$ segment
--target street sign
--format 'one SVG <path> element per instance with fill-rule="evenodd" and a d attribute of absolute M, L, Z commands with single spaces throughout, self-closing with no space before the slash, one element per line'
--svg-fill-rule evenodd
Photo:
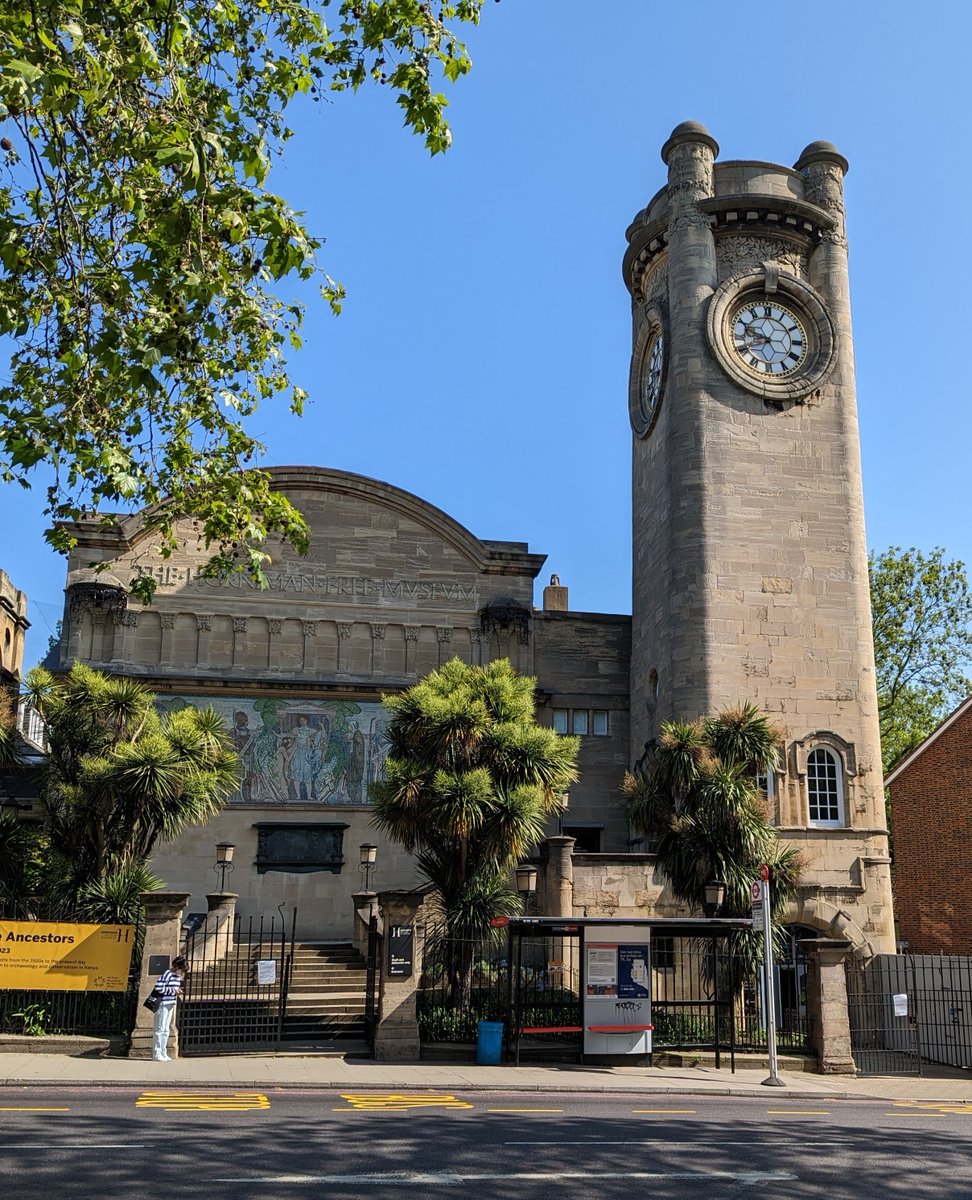
<path fill-rule="evenodd" d="M 763 883 L 759 880 L 754 880 L 751 884 L 751 895 L 752 917 L 753 921 L 761 924 L 762 920 L 763 904 Z"/>
<path fill-rule="evenodd" d="M 759 876 L 761 881 L 766 882 L 769 880 L 769 865 L 764 864 L 759 867 Z"/>

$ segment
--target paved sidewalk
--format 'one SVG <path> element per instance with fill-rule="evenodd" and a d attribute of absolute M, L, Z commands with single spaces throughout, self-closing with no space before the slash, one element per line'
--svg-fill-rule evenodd
<path fill-rule="evenodd" d="M 763 1086 L 767 1070 L 748 1067 L 731 1073 L 728 1067 L 605 1067 L 572 1065 L 540 1066 L 500 1066 L 380 1063 L 364 1058 L 291 1054 L 191 1057 L 163 1063 L 123 1058 L 11 1052 L 0 1054 L 0 1086 L 63 1086 L 299 1089 L 402 1090 L 436 1089 L 453 1093 L 473 1090 L 726 1095 L 815 1099 L 877 1099 L 972 1104 L 972 1073 L 940 1068 L 923 1078 L 826 1076 L 782 1071 L 783 1089 Z"/>

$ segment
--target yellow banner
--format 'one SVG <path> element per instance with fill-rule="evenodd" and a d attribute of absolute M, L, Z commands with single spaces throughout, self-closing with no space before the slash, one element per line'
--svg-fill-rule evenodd
<path fill-rule="evenodd" d="M 24 989 L 103 991 L 123 991 L 127 990 L 134 940 L 134 927 L 130 925 L 106 925 L 13 921 L 0 920 L 0 989 Z"/>

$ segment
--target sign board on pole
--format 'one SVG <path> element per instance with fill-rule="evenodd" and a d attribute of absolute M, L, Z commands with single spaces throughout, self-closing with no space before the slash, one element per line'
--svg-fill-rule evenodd
<path fill-rule="evenodd" d="M 129 984 L 129 974 L 134 943 L 134 927 L 130 925 L 77 924 L 21 921 L 0 921 L 0 989 L 72 991 L 126 991 Z"/>
<path fill-rule="evenodd" d="M 764 884 L 759 880 L 754 880 L 751 885 L 751 913 L 753 921 L 758 923 L 762 927 L 763 898 L 763 892 Z"/>

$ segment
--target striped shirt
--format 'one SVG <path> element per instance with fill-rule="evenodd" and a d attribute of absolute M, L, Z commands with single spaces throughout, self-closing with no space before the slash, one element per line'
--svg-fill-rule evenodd
<path fill-rule="evenodd" d="M 163 972 L 159 977 L 155 985 L 154 991 L 162 994 L 161 1004 L 165 1006 L 175 1006 L 177 995 L 182 985 L 182 978 L 178 972 L 170 969 Z"/>

